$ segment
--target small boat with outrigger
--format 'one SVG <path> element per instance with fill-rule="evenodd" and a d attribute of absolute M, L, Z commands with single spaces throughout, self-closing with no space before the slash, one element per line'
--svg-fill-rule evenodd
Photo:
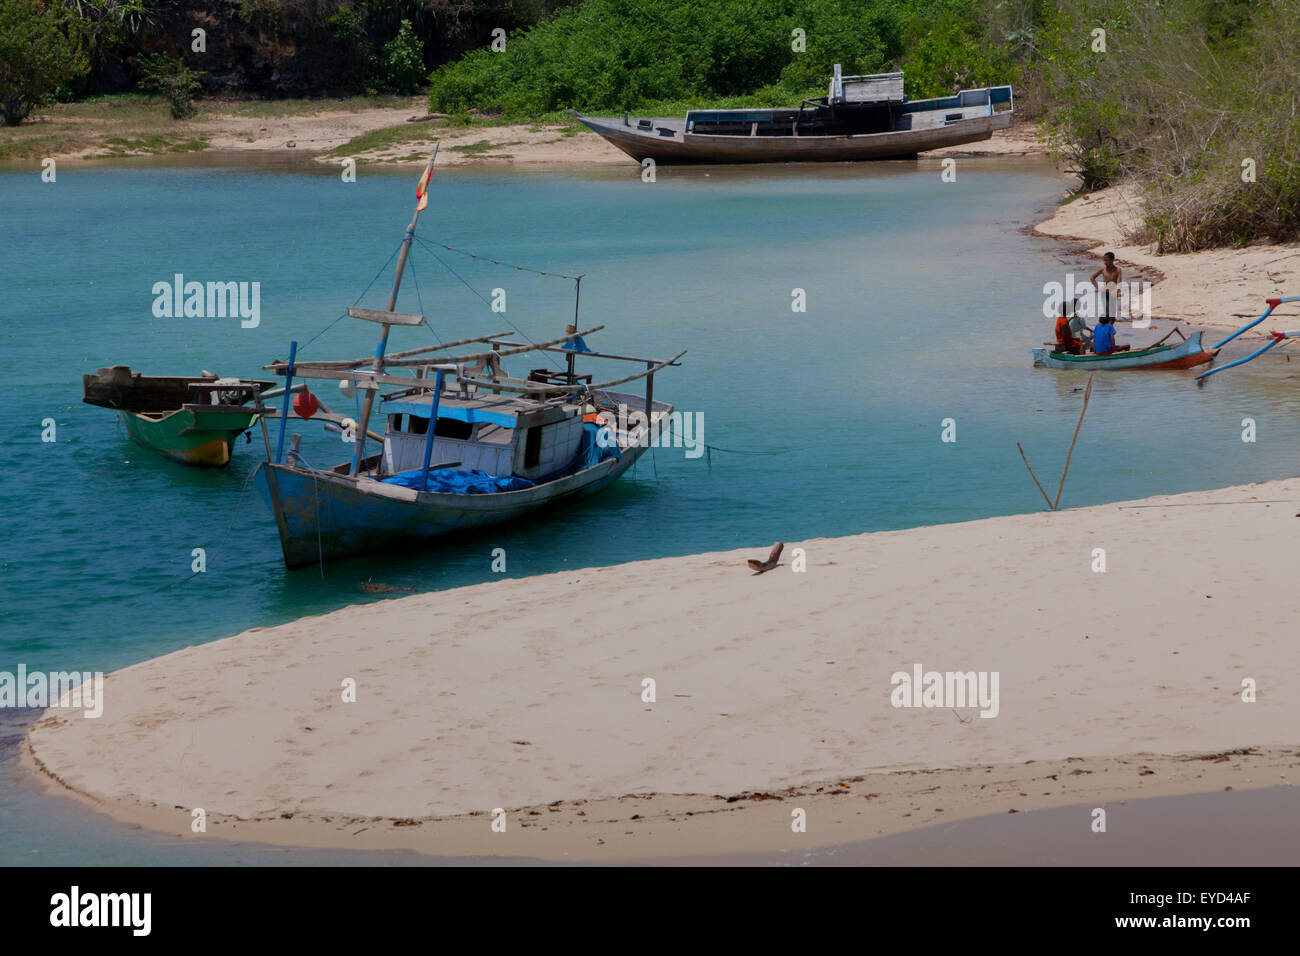
<path fill-rule="evenodd" d="M 275 519 L 286 567 L 296 569 L 386 548 L 401 540 L 437 538 L 544 512 L 595 494 L 620 478 L 672 421 L 673 406 L 654 397 L 654 374 L 678 363 L 685 350 L 665 360 L 592 351 L 584 340 L 605 326 L 579 329 L 577 312 L 561 337 L 523 345 L 504 333 L 469 338 L 387 354 L 390 330 L 426 324 L 426 316 L 393 311 L 421 211 L 425 209 L 436 150 L 417 187 L 416 209 L 401 244 L 392 287 L 385 310 L 348 308 L 349 317 L 378 324 L 381 330 L 374 358 L 304 363 L 296 360 L 297 342 L 291 343 L 289 359 L 265 365 L 293 391 L 295 379 L 327 379 L 364 393 L 352 459 L 325 469 L 314 468 L 303 459 L 295 434 L 285 455 L 286 419 L 281 417 L 274 455 L 256 469 L 255 482 Z M 575 368 L 578 356 L 638 365 L 638 370 L 598 382 Z M 552 358 L 555 369 L 533 369 L 524 379 L 508 375 L 503 360 L 532 353 Z M 644 394 L 615 391 L 613 387 L 644 379 Z M 387 418 L 382 437 L 370 430 L 375 412 Z M 469 352 L 450 352 L 474 344 L 482 347 Z"/>
<path fill-rule="evenodd" d="M 1205 372 L 1197 376 L 1198 385 L 1203 384 L 1204 379 L 1212 375 L 1249 362 L 1290 339 L 1300 338 L 1300 329 L 1288 331 L 1270 331 L 1270 341 L 1242 358 Z M 1220 348 L 1227 343 L 1266 320 L 1281 304 L 1300 301 L 1300 296 L 1269 298 L 1265 300 L 1268 307 L 1265 312 L 1221 341 L 1216 348 Z"/>
<path fill-rule="evenodd" d="M 1213 362 L 1225 345 L 1263 322 L 1283 303 L 1300 302 L 1300 296 L 1266 298 L 1267 309 L 1264 313 L 1208 348 L 1202 345 L 1203 332 L 1197 331 L 1186 336 L 1178 326 L 1156 343 L 1136 350 L 1116 351 L 1104 354 L 1073 353 L 1058 344 L 1046 343 L 1044 347 L 1032 349 L 1034 366 L 1060 369 L 1107 370 L 1132 370 L 1190 369 Z M 1300 330 L 1270 332 L 1270 341 L 1247 355 L 1221 366 L 1201 372 L 1196 378 L 1198 384 L 1215 374 L 1249 362 L 1289 339 L 1300 338 Z M 1172 346 L 1162 344 L 1175 333 L 1183 340 Z M 1063 322 L 1066 307 L 1062 304 Z"/>
<path fill-rule="evenodd" d="M 1206 349 L 1202 344 L 1202 332 L 1197 331 L 1185 336 L 1177 326 L 1167 336 L 1151 346 L 1129 351 L 1117 351 L 1105 354 L 1075 354 L 1065 351 L 1055 351 L 1046 347 L 1033 349 L 1034 367 L 1091 371 L 1152 370 L 1189 369 L 1213 361 L 1218 349 Z M 1176 332 L 1183 340 L 1171 346 L 1162 343 Z"/>
<path fill-rule="evenodd" d="M 1196 331 L 1187 336 L 1177 325 L 1156 342 L 1138 349 L 1127 346 L 1100 354 L 1089 352 L 1092 333 L 1083 321 L 1080 307 L 1087 293 L 1082 291 L 1075 299 L 1073 314 L 1066 300 L 1062 298 L 1057 325 L 1057 342 L 1031 349 L 1034 367 L 1093 371 L 1154 370 L 1177 370 L 1193 368 L 1214 361 L 1219 345 L 1207 350 L 1202 344 L 1202 332 Z M 1172 345 L 1163 344 L 1176 334 L 1181 341 Z M 1111 321 L 1108 296 L 1104 321 Z M 1070 332 L 1064 331 L 1068 321 Z M 1074 331 L 1076 327 L 1080 330 L 1077 337 Z M 1067 336 L 1073 344 L 1066 342 Z"/>

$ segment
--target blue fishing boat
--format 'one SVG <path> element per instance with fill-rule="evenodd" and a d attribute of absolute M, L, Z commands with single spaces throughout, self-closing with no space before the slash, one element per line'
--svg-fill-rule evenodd
<path fill-rule="evenodd" d="M 353 459 L 323 470 L 311 467 L 300 455 L 297 434 L 285 454 L 286 417 L 281 417 L 275 453 L 258 466 L 255 481 L 276 522 L 286 567 L 293 569 L 385 548 L 398 540 L 429 539 L 546 512 L 599 492 L 623 475 L 672 421 L 673 405 L 653 398 L 654 374 L 679 362 L 684 350 L 665 360 L 592 351 L 585 339 L 604 328 L 603 324 L 580 331 L 576 321 L 554 340 L 519 345 L 505 332 L 386 354 L 390 329 L 423 325 L 427 317 L 393 312 L 433 165 L 432 159 L 417 188 L 418 203 L 401 248 L 386 310 L 348 309 L 349 316 L 382 326 L 374 358 L 309 363 L 296 361 L 297 343 L 291 343 L 289 360 L 264 366 L 285 379 L 285 393 L 293 391 L 295 378 L 336 381 L 365 394 L 359 421 L 339 423 L 356 431 Z M 631 363 L 637 370 L 599 383 L 576 369 L 578 357 Z M 527 353 L 564 357 L 555 369 L 534 369 L 523 378 L 509 376 L 503 361 Z M 644 379 L 643 395 L 611 390 Z M 370 430 L 375 412 L 387 419 L 382 436 Z M 477 343 L 478 352 L 437 355 Z M 375 440 L 373 453 L 367 452 L 367 437 Z"/>

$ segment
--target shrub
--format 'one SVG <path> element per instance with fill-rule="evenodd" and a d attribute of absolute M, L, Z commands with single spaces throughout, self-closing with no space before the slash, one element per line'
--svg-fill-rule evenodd
<path fill-rule="evenodd" d="M 143 75 L 142 86 L 161 92 L 167 101 L 173 119 L 187 119 L 198 113 L 193 99 L 200 86 L 199 78 L 203 72 L 191 70 L 180 58 L 160 53 L 139 58 Z"/>
<path fill-rule="evenodd" d="M 79 31 L 74 21 L 65 18 L 59 8 L 29 0 L 0 0 L 0 116 L 6 126 L 18 125 L 58 87 L 86 71 L 88 67 L 77 47 Z"/>
<path fill-rule="evenodd" d="M 411 21 L 403 19 L 398 34 L 383 49 L 382 59 L 385 76 L 389 87 L 396 92 L 406 94 L 413 93 L 421 84 L 425 75 L 423 52 L 423 45 L 414 32 Z"/>
<path fill-rule="evenodd" d="M 1144 219 L 1131 238 L 1153 244 L 1159 252 L 1183 252 L 1216 245 L 1241 244 L 1257 238 L 1291 239 L 1300 236 L 1300 121 L 1295 106 L 1294 78 L 1300 71 L 1300 18 L 1290 0 L 1219 4 L 1190 0 L 1177 4 L 1138 0 L 1115 15 L 1115 5 L 1096 0 L 1073 0 L 1052 14 L 1043 72 L 1049 84 L 1045 122 L 1057 154 L 1066 160 L 1087 190 L 1126 178 L 1141 187 Z M 1089 40 L 1096 25 L 1106 29 L 1107 53 L 1093 53 Z"/>

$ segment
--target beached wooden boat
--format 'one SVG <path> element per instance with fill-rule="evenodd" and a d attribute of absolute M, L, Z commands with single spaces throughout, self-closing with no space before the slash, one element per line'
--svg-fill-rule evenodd
<path fill-rule="evenodd" d="M 522 345 L 503 335 L 488 335 L 386 355 L 390 328 L 424 324 L 425 316 L 393 312 L 433 161 L 416 192 L 421 197 L 402 245 L 387 310 L 348 309 L 350 316 L 382 325 L 375 357 L 345 361 L 304 363 L 295 361 L 296 343 L 291 344 L 289 360 L 267 365 L 292 390 L 295 377 L 348 383 L 365 393 L 352 461 L 316 470 L 299 455 L 296 434 L 285 457 L 285 422 L 282 418 L 275 454 L 258 467 L 254 480 L 275 519 L 286 567 L 298 568 L 360 553 L 378 551 L 399 540 L 434 538 L 551 510 L 602 490 L 626 472 L 672 419 L 673 406 L 653 397 L 654 374 L 681 358 L 655 359 L 590 351 L 584 339 L 604 326 L 580 330 L 573 324 L 557 339 Z M 579 355 L 634 364 L 635 372 L 596 383 L 574 367 Z M 553 359 L 556 369 L 533 369 L 524 379 L 508 375 L 503 360 L 528 353 Z M 375 452 L 368 455 L 366 441 L 376 401 L 388 424 Z M 645 382 L 644 395 L 612 391 L 612 387 L 642 378 Z M 477 352 L 435 356 L 474 343 L 481 347 Z"/>
<path fill-rule="evenodd" d="M 1201 343 L 1202 332 L 1193 333 L 1177 345 L 1159 345 L 1145 349 L 1099 355 L 1091 354 L 1075 355 L 1065 352 L 1057 352 L 1045 347 L 1032 349 L 1034 367 L 1042 367 L 1091 371 L 1188 369 L 1211 362 L 1218 350 L 1206 350 Z"/>
<path fill-rule="evenodd" d="M 235 440 L 258 422 L 259 411 L 246 403 L 257 401 L 260 394 L 273 386 L 273 382 L 218 377 L 210 374 L 194 377 L 143 376 L 127 366 L 113 366 L 99 369 L 96 374 L 83 376 L 83 402 L 116 410 L 131 439 L 179 463 L 220 468 L 229 462 Z"/>
<path fill-rule="evenodd" d="M 836 64 L 827 97 L 804 101 L 795 109 L 690 110 L 684 118 L 603 118 L 571 113 L 577 120 L 639 162 L 652 158 L 657 163 L 757 163 L 873 160 L 911 157 L 928 150 L 951 147 L 989 139 L 994 130 L 1010 127 L 1014 101 L 1011 86 L 963 90 L 950 97 L 910 101 L 903 95 L 903 73 L 844 77 Z"/>

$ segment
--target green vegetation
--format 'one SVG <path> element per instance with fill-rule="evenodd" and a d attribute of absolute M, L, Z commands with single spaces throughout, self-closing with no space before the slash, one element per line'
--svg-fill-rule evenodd
<path fill-rule="evenodd" d="M 17 126 L 61 84 L 68 82 L 87 69 L 85 58 L 77 53 L 81 28 L 58 8 L 28 0 L 0 0 L 0 117 L 7 126 Z"/>
<path fill-rule="evenodd" d="M 430 106 L 434 111 L 455 112 L 474 108 L 519 119 L 534 119 L 568 108 L 593 111 L 646 110 L 649 105 L 681 101 L 718 106 L 722 100 L 749 105 L 789 104 L 805 96 L 823 95 L 833 64 L 840 63 L 848 74 L 879 72 L 904 66 L 911 96 L 951 93 L 958 85 L 1005 82 L 1016 73 L 1016 48 L 986 29 L 995 19 L 985 15 L 986 0 L 781 0 L 757 5 L 748 0 L 659 0 L 651 6 L 636 0 L 589 0 L 508 38 L 503 52 L 481 47 L 430 75 Z M 1002 7 L 1033 9 L 1031 0 L 1003 0 Z"/>
<path fill-rule="evenodd" d="M 1295 78 L 1300 71 L 1300 13 L 1292 0 L 1127 0 L 1074 0 L 1051 11 L 1042 35 L 1044 120 L 1056 153 L 1080 178 L 1082 189 L 1093 189 L 1122 179 L 1139 185 L 1144 203 L 1143 226 L 1134 237 L 1164 252 L 1182 252 L 1210 246 L 1244 244 L 1258 238 L 1293 239 L 1300 236 L 1300 119 L 1297 113 Z M 1104 50 L 1093 30 L 1104 30 Z"/>
<path fill-rule="evenodd" d="M 160 134 L 155 134 L 139 138 L 109 137 L 102 142 L 108 149 L 108 155 L 124 155 L 158 153 L 171 153 L 197 151 L 206 149 L 208 144 L 204 138 L 194 139 L 175 138 Z"/>
<path fill-rule="evenodd" d="M 423 45 L 416 36 L 409 20 L 402 20 L 398 35 L 385 46 L 383 52 L 383 64 L 387 86 L 395 92 L 409 94 L 414 93 L 421 85 L 425 75 Z"/>
<path fill-rule="evenodd" d="M 512 145 L 522 145 L 524 141 L 513 141 L 494 143 L 484 140 L 468 144 L 456 145 L 449 147 L 453 150 L 473 155 L 483 155 Z"/>
<path fill-rule="evenodd" d="M 404 144 L 416 142 L 431 142 L 432 138 L 429 123 L 405 123 L 400 125 L 379 129 L 364 133 L 329 151 L 327 155 L 339 157 L 344 157 L 367 151 L 390 149 Z"/>
<path fill-rule="evenodd" d="M 180 58 L 159 54 L 140 58 L 144 78 L 142 84 L 145 88 L 160 91 L 167 102 L 173 119 L 188 119 L 197 114 L 197 108 L 193 102 L 194 96 L 200 87 L 199 79 L 202 73 L 190 69 Z"/>

